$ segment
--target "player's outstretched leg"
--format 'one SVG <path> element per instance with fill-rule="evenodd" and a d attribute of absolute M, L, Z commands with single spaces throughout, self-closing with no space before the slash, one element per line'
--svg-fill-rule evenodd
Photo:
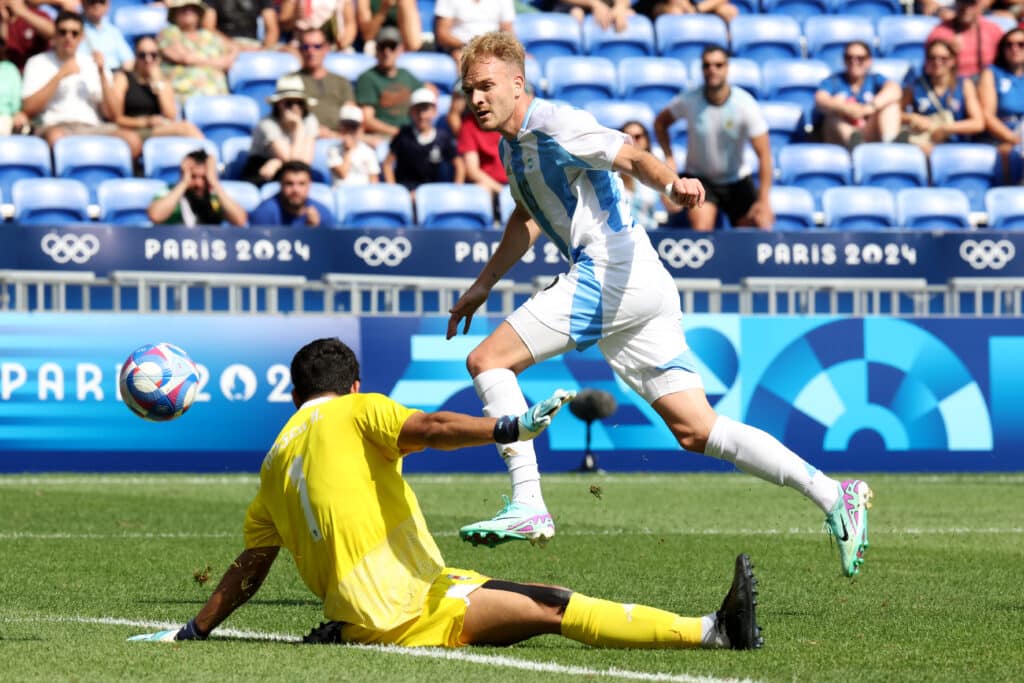
<path fill-rule="evenodd" d="M 826 516 L 827 527 L 839 546 L 841 567 L 845 576 L 850 577 L 857 575 L 864 561 L 864 554 L 869 545 L 868 540 L 868 511 L 873 493 L 867 483 L 858 479 L 851 479 L 842 481 L 840 495 Z"/>
<path fill-rule="evenodd" d="M 753 572 L 753 565 L 748 555 L 741 554 L 736 557 L 733 582 L 720 608 L 716 613 L 716 628 L 727 636 L 730 649 L 740 650 L 761 648 L 764 642 L 756 617 L 757 593 L 756 587 L 758 582 Z"/>

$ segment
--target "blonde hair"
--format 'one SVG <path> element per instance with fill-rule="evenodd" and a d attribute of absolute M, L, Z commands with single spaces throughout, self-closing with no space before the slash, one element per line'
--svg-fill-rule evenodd
<path fill-rule="evenodd" d="M 460 69 L 460 76 L 464 79 L 470 65 L 482 58 L 489 56 L 515 68 L 517 75 L 525 76 L 525 52 L 523 47 L 513 34 L 501 31 L 495 31 L 475 36 L 462 50 Z"/>

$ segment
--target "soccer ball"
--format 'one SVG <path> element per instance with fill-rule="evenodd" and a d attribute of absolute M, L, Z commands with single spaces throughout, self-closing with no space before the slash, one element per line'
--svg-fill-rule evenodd
<path fill-rule="evenodd" d="M 145 419 L 153 421 L 166 421 L 174 419 L 185 413 L 194 401 L 199 385 L 199 372 L 197 366 L 181 348 L 168 343 L 144 345 L 132 352 L 122 366 L 119 379 L 121 395 L 126 405 L 136 414 Z"/>

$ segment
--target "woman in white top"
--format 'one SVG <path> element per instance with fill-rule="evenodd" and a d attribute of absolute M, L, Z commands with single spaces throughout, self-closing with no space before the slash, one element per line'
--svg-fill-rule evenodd
<path fill-rule="evenodd" d="M 319 121 L 309 109 L 316 104 L 316 99 L 305 94 L 303 79 L 297 75 L 286 75 L 278 80 L 275 93 L 266 99 L 272 106 L 271 115 L 261 120 L 254 131 L 248 159 L 241 175 L 244 180 L 260 185 L 272 180 L 285 161 L 301 161 L 312 166 L 317 136 L 319 132 Z"/>

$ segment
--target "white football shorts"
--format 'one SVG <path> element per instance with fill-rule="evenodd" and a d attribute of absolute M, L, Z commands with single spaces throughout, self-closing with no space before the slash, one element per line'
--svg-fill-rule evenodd
<path fill-rule="evenodd" d="M 683 331 L 679 293 L 671 277 L 650 245 L 639 242 L 631 250 L 628 259 L 610 257 L 604 263 L 583 259 L 522 305 L 506 319 L 527 346 L 536 362 L 576 349 L 585 349 L 596 343 L 615 374 L 650 403 L 665 395 L 703 386 Z"/>

